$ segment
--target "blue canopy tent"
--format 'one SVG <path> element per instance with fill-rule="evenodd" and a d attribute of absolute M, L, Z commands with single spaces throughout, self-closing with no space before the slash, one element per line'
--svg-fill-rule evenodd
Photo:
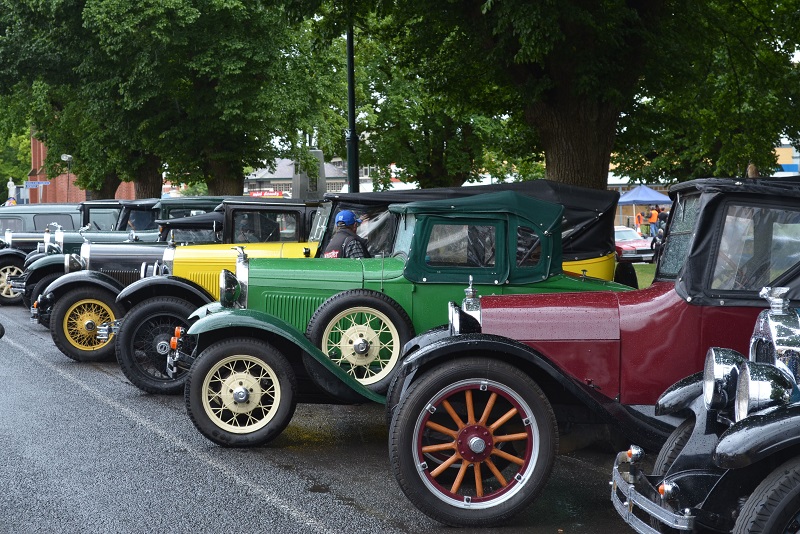
<path fill-rule="evenodd" d="M 639 185 L 633 189 L 622 194 L 619 199 L 618 205 L 671 205 L 672 201 L 669 197 L 644 185 Z M 623 224 L 622 220 L 623 218 L 621 210 L 619 216 L 621 225 Z"/>
<path fill-rule="evenodd" d="M 635 188 L 622 194 L 619 199 L 618 205 L 671 205 L 672 201 L 669 197 L 644 185 L 640 185 Z"/>

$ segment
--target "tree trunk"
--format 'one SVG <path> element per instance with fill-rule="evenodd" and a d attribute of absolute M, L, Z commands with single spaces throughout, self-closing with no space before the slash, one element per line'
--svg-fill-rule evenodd
<path fill-rule="evenodd" d="M 244 175 L 242 165 L 236 165 L 227 161 L 211 160 L 208 162 L 211 175 L 207 180 L 208 192 L 209 196 L 238 196 L 244 194 Z"/>
<path fill-rule="evenodd" d="M 113 199 L 119 186 L 122 182 L 117 173 L 109 173 L 104 178 L 102 187 L 100 189 L 92 190 L 86 190 L 86 200 L 103 199 Z"/>
<path fill-rule="evenodd" d="M 135 171 L 136 180 L 135 183 L 135 195 L 137 199 L 146 198 L 160 198 L 162 194 L 163 177 L 161 171 L 161 161 L 157 156 L 150 154 L 144 154 L 143 162 Z"/>
<path fill-rule="evenodd" d="M 546 178 L 559 182 L 603 190 L 607 190 L 610 156 L 613 146 L 620 109 L 613 104 L 567 99 L 568 101 L 555 104 L 541 102 L 530 105 L 526 110 L 525 117 L 529 124 L 537 129 L 545 155 L 546 171 Z"/>

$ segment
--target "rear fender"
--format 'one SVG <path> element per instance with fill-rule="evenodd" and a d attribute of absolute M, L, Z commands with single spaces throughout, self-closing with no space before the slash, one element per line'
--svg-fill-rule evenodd
<path fill-rule="evenodd" d="M 20 259 L 24 262 L 27 253 L 21 250 L 13 248 L 5 248 L 0 250 L 0 262 L 3 262 L 10 258 Z"/>
<path fill-rule="evenodd" d="M 117 297 L 117 302 L 125 304 L 129 309 L 142 301 L 158 296 L 168 296 L 180 298 L 199 306 L 217 301 L 207 290 L 195 282 L 179 277 L 171 275 L 164 276 L 151 276 L 138 280 L 121 290 Z"/>
<path fill-rule="evenodd" d="M 227 337 L 228 333 L 236 330 L 238 336 L 243 331 L 250 331 L 255 338 L 268 340 L 272 337 L 280 338 L 284 343 L 288 343 L 311 356 L 343 383 L 364 397 L 375 402 L 384 403 L 386 398 L 370 390 L 351 377 L 340 367 L 332 362 L 320 349 L 315 346 L 300 332 L 288 323 L 277 317 L 256 310 L 223 308 L 217 302 L 201 308 L 194 313 L 191 317 L 201 317 L 188 329 L 187 334 L 200 336 L 200 340 L 205 335 L 213 333 L 215 337 Z"/>

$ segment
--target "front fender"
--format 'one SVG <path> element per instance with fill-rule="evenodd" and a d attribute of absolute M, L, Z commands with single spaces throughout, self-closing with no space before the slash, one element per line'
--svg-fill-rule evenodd
<path fill-rule="evenodd" d="M 132 306 L 148 298 L 155 296 L 179 296 L 190 302 L 214 303 L 216 299 L 205 288 L 190 280 L 172 275 L 160 275 L 158 276 L 151 276 L 138 280 L 124 288 L 117 297 L 117 302 L 128 302 Z"/>
<path fill-rule="evenodd" d="M 342 368 L 335 364 L 318 348 L 314 345 L 300 332 L 287 322 L 279 318 L 257 310 L 224 308 L 216 301 L 193 312 L 192 317 L 201 317 L 188 329 L 187 334 L 198 335 L 214 331 L 223 331 L 231 328 L 260 330 L 282 338 L 286 341 L 293 344 L 316 360 L 326 369 L 352 389 L 366 398 L 375 402 L 385 403 L 385 398 L 370 390 L 348 375 Z"/>
<path fill-rule="evenodd" d="M 702 396 L 703 392 L 703 372 L 698 372 L 683 379 L 670 386 L 659 398 L 656 404 L 655 410 L 655 414 L 661 416 L 675 413 L 681 410 L 689 408 L 697 397 Z"/>
<path fill-rule="evenodd" d="M 27 253 L 21 250 L 14 248 L 5 248 L 0 250 L 0 261 L 6 260 L 8 258 L 16 258 L 20 259 L 24 262 Z"/>
<path fill-rule="evenodd" d="M 55 266 L 59 267 L 61 272 L 64 272 L 64 254 L 50 254 L 37 259 L 29 265 L 28 269 L 32 270 L 45 269 L 50 269 Z"/>
<path fill-rule="evenodd" d="M 98 271 L 77 271 L 75 272 L 66 274 L 53 281 L 45 290 L 48 295 L 52 294 L 55 300 L 65 292 L 76 287 L 98 287 L 110 291 L 116 295 L 122 290 L 125 286 L 115 279 L 105 274 Z"/>
<path fill-rule="evenodd" d="M 714 454 L 714 463 L 720 467 L 727 469 L 735 469 L 744 468 L 790 447 L 800 445 L 800 403 L 767 410 L 761 413 L 746 418 L 736 423 L 724 432 L 720 438 Z"/>

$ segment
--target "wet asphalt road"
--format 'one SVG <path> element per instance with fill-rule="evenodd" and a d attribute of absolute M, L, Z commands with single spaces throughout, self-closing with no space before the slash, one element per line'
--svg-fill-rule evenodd
<path fill-rule="evenodd" d="M 300 405 L 288 429 L 269 446 L 248 450 L 220 448 L 199 435 L 186 414 L 182 396 L 168 397 L 145 394 L 129 383 L 114 362 L 90 364 L 72 362 L 55 347 L 47 330 L 29 322 L 27 310 L 21 307 L 0 307 L 0 321 L 7 329 L 0 346 L 0 532 L 33 533 L 113 532 L 118 533 L 186 532 L 357 533 L 501 532 L 506 533 L 632 533 L 616 514 L 609 501 L 609 477 L 613 453 L 587 450 L 560 458 L 540 500 L 505 527 L 488 530 L 445 528 L 423 515 L 403 495 L 390 472 L 382 406 Z"/>

